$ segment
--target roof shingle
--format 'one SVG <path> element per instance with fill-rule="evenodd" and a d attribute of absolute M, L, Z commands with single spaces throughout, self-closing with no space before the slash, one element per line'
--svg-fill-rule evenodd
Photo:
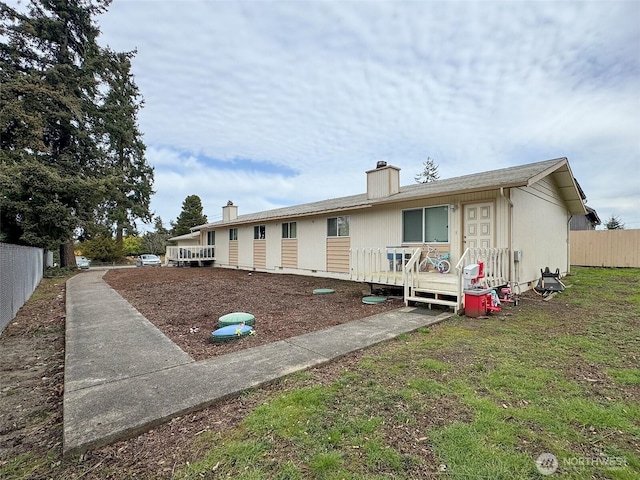
<path fill-rule="evenodd" d="M 336 198 L 264 211 L 241 215 L 231 221 L 219 221 L 194 227 L 194 230 L 209 227 L 257 222 L 284 218 L 360 209 L 387 203 L 394 203 L 419 198 L 428 198 L 461 193 L 503 188 L 527 186 L 546 175 L 551 173 L 563 166 L 568 166 L 567 158 L 558 158 L 550 160 L 467 175 L 426 183 L 401 186 L 399 193 L 384 198 L 368 199 L 366 193 Z"/>

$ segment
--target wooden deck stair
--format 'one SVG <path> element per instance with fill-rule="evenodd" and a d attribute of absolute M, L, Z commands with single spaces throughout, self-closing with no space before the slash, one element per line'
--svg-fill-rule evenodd
<path fill-rule="evenodd" d="M 405 299 L 406 302 L 412 302 L 429 305 L 438 305 L 450 307 L 456 309 L 458 306 L 457 278 L 455 274 L 421 273 L 418 280 L 418 285 L 411 288 L 410 293 Z"/>
<path fill-rule="evenodd" d="M 450 307 L 455 309 L 458 305 L 458 298 L 457 293 L 455 293 L 423 288 L 414 288 L 412 296 L 408 296 L 405 300 L 409 302 L 421 303 L 429 305 L 441 305 Z"/>
<path fill-rule="evenodd" d="M 482 262 L 484 266 L 484 277 L 481 285 L 494 286 L 508 284 L 510 277 L 510 251 L 506 248 L 467 248 L 455 264 L 447 274 L 432 272 L 424 272 L 420 270 L 421 248 L 387 247 L 379 248 L 351 249 L 350 253 L 351 271 L 350 278 L 355 281 L 403 287 L 406 305 L 410 302 L 431 305 L 441 305 L 451 307 L 457 312 L 464 306 L 463 279 L 463 266 Z"/>

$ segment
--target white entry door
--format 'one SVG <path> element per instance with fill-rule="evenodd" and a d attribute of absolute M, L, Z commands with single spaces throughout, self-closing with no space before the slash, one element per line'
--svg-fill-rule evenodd
<path fill-rule="evenodd" d="M 480 203 L 478 204 L 470 204 L 464 206 L 464 248 L 491 248 L 494 244 L 493 240 L 494 222 L 494 203 Z"/>

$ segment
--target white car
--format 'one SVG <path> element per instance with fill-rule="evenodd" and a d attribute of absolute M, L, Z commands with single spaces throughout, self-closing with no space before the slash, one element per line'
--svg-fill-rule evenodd
<path fill-rule="evenodd" d="M 160 267 L 162 264 L 160 259 L 157 255 L 149 254 L 145 254 L 139 256 L 136 260 L 136 266 L 138 267 L 151 266 L 155 266 Z"/>
<path fill-rule="evenodd" d="M 89 269 L 90 265 L 90 262 L 86 257 L 82 256 L 77 256 L 75 257 L 76 263 L 76 265 L 78 269 Z"/>

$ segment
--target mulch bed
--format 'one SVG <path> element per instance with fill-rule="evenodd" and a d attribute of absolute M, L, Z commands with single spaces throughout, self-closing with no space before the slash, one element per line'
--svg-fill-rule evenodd
<path fill-rule="evenodd" d="M 332 279 L 215 268 L 148 267 L 109 270 L 103 278 L 142 314 L 195 360 L 201 360 L 319 330 L 404 306 L 401 299 L 392 297 L 385 303 L 377 305 L 362 304 L 362 297 L 371 294 L 370 286 L 366 284 Z M 255 316 L 255 334 L 221 343 L 211 341 L 211 333 L 218 328 L 218 318 L 231 312 L 246 312 Z M 314 295 L 312 291 L 325 288 L 333 289 L 335 293 Z"/>

